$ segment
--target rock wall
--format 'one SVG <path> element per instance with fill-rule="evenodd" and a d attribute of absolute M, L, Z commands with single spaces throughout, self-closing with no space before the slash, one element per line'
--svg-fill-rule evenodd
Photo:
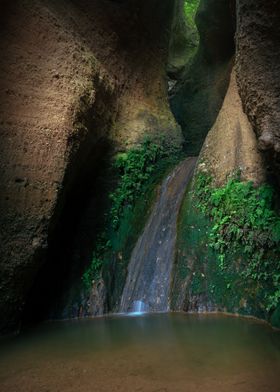
<path fill-rule="evenodd" d="M 225 184 L 229 176 L 239 171 L 244 181 L 252 181 L 257 185 L 263 183 L 266 177 L 264 161 L 262 155 L 258 150 L 256 136 L 248 119 L 243 111 L 241 100 L 237 88 L 235 68 L 233 69 L 229 87 L 222 107 L 214 125 L 208 134 L 203 145 L 200 156 L 198 170 L 210 173 L 213 177 L 215 186 L 220 186 Z"/>
<path fill-rule="evenodd" d="M 196 55 L 192 62 L 186 69 L 182 79 L 171 92 L 171 106 L 177 121 L 181 125 L 185 140 L 185 146 L 186 150 L 189 154 L 198 155 L 206 136 L 216 119 L 223 102 L 227 89 L 232 66 L 235 47 L 234 43 L 235 21 L 235 16 L 234 1 L 224 0 L 201 0 L 196 17 L 196 22 L 200 37 L 199 47 Z"/>
<path fill-rule="evenodd" d="M 178 224 L 177 257 L 174 272 L 172 295 L 172 309 L 199 312 L 219 311 L 256 316 L 266 320 L 279 328 L 279 284 L 278 280 L 279 268 L 279 249 L 280 237 L 276 234 L 279 216 L 275 210 L 273 188 L 268 186 L 265 160 L 258 148 L 256 135 L 243 109 L 237 86 L 235 70 L 233 70 L 229 87 L 217 120 L 208 134 L 201 151 L 191 188 L 189 187 L 182 205 Z"/>
<path fill-rule="evenodd" d="M 0 212 L 1 249 L 0 264 L 0 330 L 5 331 L 17 328 L 27 297 L 41 267 L 46 260 L 49 244 L 53 242 L 57 227 L 68 199 L 84 174 L 93 175 L 106 143 L 117 149 L 137 143 L 146 134 L 168 134 L 172 143 L 179 145 L 181 141 L 180 131 L 169 110 L 164 75 L 164 65 L 168 38 L 166 34 L 172 15 L 173 1 L 162 2 L 155 0 L 147 4 L 137 0 L 131 2 L 121 1 L 47 1 L 27 0 L 10 2 L 3 0 L 1 4 L 0 81 L 0 173 L 1 189 Z M 75 204 L 76 215 L 82 206 Z M 96 212 L 92 211 L 92 221 Z"/>
<path fill-rule="evenodd" d="M 280 34 L 279 24 L 280 8 L 278 2 L 247 1 L 239 0 L 237 4 L 237 22 L 235 66 L 231 75 L 229 87 L 215 123 L 207 135 L 201 151 L 192 186 L 188 191 L 182 206 L 178 227 L 178 247 L 177 260 L 174 271 L 172 302 L 173 309 L 192 311 L 222 311 L 256 316 L 265 319 L 275 326 L 279 327 L 280 306 L 279 301 L 279 237 L 276 233 L 279 222 L 279 212 L 277 206 L 279 194 L 272 179 L 279 178 L 279 96 L 280 86 L 279 82 Z M 223 25 L 224 37 L 216 40 L 218 29 L 211 35 L 204 34 L 206 50 L 205 55 L 210 61 L 223 48 L 228 37 L 226 33 L 227 29 Z M 204 21 L 200 27 L 206 32 L 207 27 Z M 252 237 L 250 248 L 246 247 Z M 200 5 L 212 3 L 202 1 Z M 207 16 L 212 14 L 208 8 Z M 216 46 L 210 43 L 216 41 Z"/>
<path fill-rule="evenodd" d="M 273 161 L 276 165 L 275 172 L 277 172 L 279 167 L 280 135 L 279 127 L 280 119 L 280 98 L 279 94 L 280 88 L 280 65 L 279 61 L 280 55 L 280 23 L 279 25 L 280 11 L 279 2 L 276 0 L 269 1 L 253 0 L 239 0 L 237 3 L 237 37 L 236 35 L 237 49 L 236 64 L 238 85 L 244 109 L 250 120 L 257 135 L 259 148 L 266 152 L 271 164 Z"/>
<path fill-rule="evenodd" d="M 10 331 L 17 328 L 27 299 L 38 295 L 36 306 L 52 292 L 52 287 L 59 287 L 69 267 L 76 260 L 87 261 L 90 257 L 100 200 L 103 196 L 96 179 L 105 176 L 103 168 L 107 156 L 140 143 L 147 134 L 159 139 L 164 135 L 170 146 L 179 147 L 182 142 L 181 131 L 170 112 L 167 94 L 166 64 L 169 41 L 173 15 L 181 15 L 182 0 L 140 0 L 50 0 L 43 2 L 39 0 L 1 0 L 0 5 L 0 172 L 1 191 L 0 198 L 0 332 Z M 252 129 L 257 136 L 259 148 L 265 151 L 276 176 L 279 165 L 279 63 L 280 49 L 279 6 L 277 0 L 268 2 L 237 0 L 236 72 L 240 98 L 237 93 L 234 74 L 221 113 L 204 146 L 202 155 L 221 184 L 232 169 L 241 168 L 245 178 L 261 183 L 265 172 Z M 172 108 L 185 136 L 186 151 L 195 154 L 199 152 L 206 135 L 216 120 L 229 84 L 234 52 L 235 0 L 202 0 L 196 20 L 200 34 L 200 46 L 194 61 L 173 93 Z M 91 293 L 94 298 L 105 291 L 101 285 Z M 69 243 L 74 237 L 78 244 L 69 248 Z M 69 258 L 74 248 L 79 254 Z M 241 101 L 250 123 L 241 109 Z M 37 310 L 31 305 L 30 311 Z"/>

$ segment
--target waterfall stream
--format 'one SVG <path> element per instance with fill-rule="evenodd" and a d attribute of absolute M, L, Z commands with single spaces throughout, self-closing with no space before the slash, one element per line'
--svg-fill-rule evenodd
<path fill-rule="evenodd" d="M 169 176 L 163 181 L 155 204 L 151 214 L 142 234 L 138 240 L 133 250 L 129 264 L 127 277 L 121 300 L 119 311 L 123 313 L 162 312 L 169 310 L 169 296 L 172 270 L 175 254 L 176 236 L 177 220 L 182 200 L 186 187 L 192 176 L 196 161 L 196 158 L 187 158 L 177 166 Z"/>

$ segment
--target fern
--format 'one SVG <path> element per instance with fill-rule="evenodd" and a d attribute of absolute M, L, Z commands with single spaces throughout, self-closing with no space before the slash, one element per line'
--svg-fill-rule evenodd
<path fill-rule="evenodd" d="M 266 294 L 266 311 L 274 310 L 279 302 L 280 296 L 280 219 L 273 208 L 273 188 L 266 184 L 256 188 L 252 182 L 243 182 L 236 178 L 231 178 L 223 187 L 217 188 L 212 186 L 212 178 L 202 172 L 197 176 L 195 193 L 198 201 L 197 206 L 212 222 L 210 234 L 210 245 L 218 254 L 219 267 L 223 270 L 226 266 L 227 254 L 245 254 L 246 262 L 243 266 L 242 275 L 244 279 L 252 279 L 264 287 L 272 284 L 273 289 Z"/>

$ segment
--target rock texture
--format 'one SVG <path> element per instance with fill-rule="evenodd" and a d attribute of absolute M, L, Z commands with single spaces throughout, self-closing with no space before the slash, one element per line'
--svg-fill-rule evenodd
<path fill-rule="evenodd" d="M 46 254 L 69 196 L 85 172 L 89 175 L 95 171 L 105 140 L 118 147 L 139 142 L 145 133 L 168 134 L 173 144 L 181 144 L 180 131 L 169 110 L 164 77 L 164 66 L 168 26 L 172 15 L 173 1 L 164 2 L 153 0 L 148 5 L 139 0 L 130 2 L 120 1 L 83 0 L 62 1 L 17 0 L 13 2 L 1 1 L 0 84 L 0 173 L 1 189 L 0 212 L 1 249 L 0 264 L 0 331 L 10 330 L 17 327 L 28 294 L 40 268 L 46 259 Z M 83 208 L 76 204 L 75 209 Z"/>
<path fill-rule="evenodd" d="M 254 0 L 239 0 L 237 3 L 237 51 L 236 64 L 238 85 L 245 112 L 248 116 L 258 137 L 258 144 L 260 149 L 267 152 L 270 158 L 274 158 L 275 163 L 279 162 L 280 146 L 280 132 L 279 128 L 280 118 L 280 64 L 279 60 L 280 56 L 280 26 L 279 22 L 280 14 L 280 6 L 277 0 L 268 1 Z"/>
<path fill-rule="evenodd" d="M 114 92 L 113 82 L 100 67 L 79 34 L 75 34 L 73 23 L 69 25 L 69 20 L 62 19 L 61 11 L 50 7 L 45 7 L 39 2 L 22 1 L 7 5 L 1 16 L 1 105 L 0 109 L 1 121 L 1 163 L 1 270 L 0 299 L 1 327 L 13 327 L 17 324 L 19 315 L 23 309 L 27 293 L 43 261 L 47 247 L 50 226 L 55 225 L 68 189 L 75 180 L 75 175 L 91 153 L 93 146 L 109 131 L 104 127 L 106 120 L 100 125 L 96 114 L 110 118 L 111 113 L 105 111 L 105 105 L 110 105 Z M 84 118 L 91 109 L 90 119 Z M 87 128 L 87 122 L 91 122 L 91 129 Z"/>
<path fill-rule="evenodd" d="M 259 151 L 257 145 L 257 140 L 251 125 L 243 111 L 241 100 L 238 91 L 237 87 L 235 70 L 233 70 L 229 87 L 224 102 L 217 119 L 214 125 L 207 136 L 202 149 L 199 160 L 198 171 L 206 171 L 212 175 L 216 186 L 224 185 L 226 183 L 228 176 L 239 171 L 244 181 L 252 181 L 257 185 L 265 181 L 264 161 L 262 155 Z"/>
<path fill-rule="evenodd" d="M 196 158 L 187 158 L 174 169 L 163 182 L 157 196 L 156 201 L 147 223 L 132 252 L 128 267 L 127 276 L 120 303 L 119 311 L 123 313 L 139 311 L 162 312 L 167 312 L 170 308 L 170 289 L 172 277 L 172 271 L 175 257 L 176 243 L 177 221 L 180 208 L 187 184 L 191 179 L 196 162 Z"/>
<path fill-rule="evenodd" d="M 0 331 L 10 331 L 18 327 L 27 298 L 37 298 L 36 307 L 44 297 L 48 297 L 54 286 L 59 287 L 70 265 L 76 260 L 89 261 L 100 200 L 103 196 L 96 178 L 105 176 L 103 168 L 104 156 L 139 143 L 148 134 L 159 138 L 163 135 L 168 139 L 170 146 L 180 146 L 182 142 L 181 131 L 169 109 L 165 69 L 170 31 L 178 25 L 172 22 L 172 15 L 181 15 L 182 0 L 60 0 L 16 0 L 12 2 L 1 0 L 0 5 L 0 160 Z M 279 167 L 280 135 L 279 59 L 280 55 L 279 1 L 237 0 L 236 71 L 241 101 L 238 95 L 234 75 L 219 117 L 205 144 L 203 155 L 221 182 L 232 168 L 241 168 L 246 179 L 261 182 L 263 174 L 263 164 L 250 126 L 241 108 L 241 102 L 258 139 L 258 147 L 266 152 L 276 174 Z M 235 0 L 201 0 L 197 21 L 200 37 L 200 46 L 193 64 L 187 71 L 181 84 L 173 92 L 172 107 L 178 121 L 182 126 L 188 152 L 198 153 L 209 130 L 216 120 L 227 90 L 234 56 Z M 104 295 L 103 284 L 92 291 L 93 298 Z M 43 265 L 47 266 L 47 276 Z"/>
<path fill-rule="evenodd" d="M 178 122 L 182 127 L 183 135 L 184 133 L 186 151 L 191 154 L 198 155 L 207 134 L 214 123 L 221 107 L 227 90 L 231 70 L 233 62 L 234 50 L 235 14 L 234 1 L 224 0 L 201 0 L 196 17 L 196 22 L 200 37 L 200 44 L 196 55 L 191 65 L 188 66 L 182 80 L 172 91 L 171 104 L 174 114 Z"/>
<path fill-rule="evenodd" d="M 219 301 L 219 305 L 211 300 L 211 292 L 207 294 L 208 288 L 213 284 L 222 293 L 223 283 L 217 271 L 218 257 L 209 246 L 210 239 L 209 234 L 209 221 L 197 208 L 198 201 L 193 199 L 197 178 L 200 173 L 204 173 L 212 177 L 214 187 L 223 187 L 227 182 L 228 178 L 238 172 L 243 181 L 252 181 L 256 186 L 266 182 L 266 173 L 264 159 L 257 146 L 257 138 L 247 117 L 243 110 L 237 86 L 235 68 L 231 74 L 230 83 L 221 109 L 215 123 L 209 132 L 204 143 L 199 157 L 192 184 L 185 196 L 182 207 L 178 225 L 177 258 L 175 266 L 172 293 L 172 309 L 198 312 L 229 311 L 225 304 L 231 303 L 221 294 Z M 249 309 L 248 313 L 255 311 L 260 305 L 256 304 L 255 309 Z M 246 309 L 246 292 L 242 292 Z M 237 261 L 232 261 L 233 265 Z"/>

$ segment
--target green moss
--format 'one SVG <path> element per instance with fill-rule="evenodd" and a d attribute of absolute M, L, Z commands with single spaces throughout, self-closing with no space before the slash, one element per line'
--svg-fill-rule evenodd
<path fill-rule="evenodd" d="M 110 213 L 110 218 L 114 229 L 117 229 L 124 212 L 127 208 L 131 208 L 135 203 L 136 199 L 143 195 L 145 189 L 145 185 L 154 171 L 156 165 L 165 154 L 162 146 L 151 142 L 150 140 L 146 140 L 139 148 L 132 149 L 125 153 L 119 154 L 117 156 L 114 164 L 119 173 L 120 177 L 119 183 L 117 188 L 110 196 L 112 200 L 112 207 Z"/>
<path fill-rule="evenodd" d="M 100 237 L 97 242 L 94 253 L 93 254 L 92 259 L 90 264 L 85 271 L 82 277 L 82 282 L 84 287 L 87 292 L 89 292 L 92 286 L 93 279 L 94 280 L 99 280 L 101 277 L 101 270 L 103 262 L 102 256 L 107 249 L 109 244 L 105 242 L 105 238 Z"/>
<path fill-rule="evenodd" d="M 195 17 L 200 1 L 201 0 L 185 0 L 184 7 L 185 14 L 187 22 L 187 24 L 195 30 L 196 30 Z"/>
<path fill-rule="evenodd" d="M 271 320 L 272 327 L 273 326 L 277 328 L 280 328 L 280 304 L 275 310 L 272 315 Z"/>
<path fill-rule="evenodd" d="M 267 312 L 276 307 L 280 298 L 280 258 L 280 219 L 273 209 L 273 188 L 267 184 L 255 188 L 252 182 L 242 182 L 237 178 L 229 179 L 225 186 L 220 188 L 211 187 L 211 178 L 201 172 L 197 177 L 196 190 L 196 195 L 198 199 L 198 208 L 211 219 L 212 225 L 209 237 L 210 241 L 209 245 L 218 253 L 219 266 L 220 270 L 228 269 L 227 262 L 228 249 L 230 246 L 230 254 L 240 254 L 244 260 L 241 273 L 244 279 L 252 280 L 261 287 L 266 288 L 264 302 Z"/>
<path fill-rule="evenodd" d="M 210 307 L 222 310 L 226 307 L 230 311 L 243 313 L 243 289 L 234 291 L 234 287 L 239 287 L 239 275 L 233 264 L 226 270 L 221 270 L 219 267 L 217 252 L 209 246 L 209 241 L 212 225 L 210 219 L 201 212 L 197 207 L 197 200 L 193 192 L 189 190 L 183 203 L 180 213 L 180 217 L 178 225 L 177 247 L 178 251 L 175 272 L 173 290 L 172 308 L 182 307 L 183 306 L 185 310 L 189 310 L 189 303 L 195 296 L 196 300 L 201 302 L 196 305 L 206 304 Z M 185 306 L 180 299 L 182 287 L 186 287 L 185 297 Z"/>
<path fill-rule="evenodd" d="M 113 309 L 121 294 L 125 280 L 127 265 L 134 246 L 143 228 L 149 213 L 149 209 L 155 197 L 157 185 L 166 173 L 169 170 L 182 158 L 181 151 L 166 148 L 164 140 L 160 143 L 146 139 L 140 146 L 117 155 L 113 160 L 112 165 L 115 171 L 117 180 L 115 188 L 110 195 L 111 204 L 107 214 L 105 226 L 102 234 L 97 241 L 93 255 L 92 261 L 85 271 L 82 278 L 85 290 L 88 291 L 92 285 L 92 281 L 103 276 L 108 290 L 109 309 Z"/>
<path fill-rule="evenodd" d="M 273 207 L 273 189 L 266 184 L 256 188 L 249 182 L 243 182 L 236 178 L 232 178 L 222 187 L 218 188 L 213 186 L 211 177 L 203 173 L 199 173 L 193 185 L 193 190 L 189 191 L 182 207 L 178 230 L 178 254 L 174 285 L 175 305 L 182 282 L 189 280 L 187 287 L 189 296 L 204 295 L 208 304 L 221 310 L 226 310 L 243 314 L 253 314 L 267 319 L 279 303 L 280 245 L 280 220 Z"/>

